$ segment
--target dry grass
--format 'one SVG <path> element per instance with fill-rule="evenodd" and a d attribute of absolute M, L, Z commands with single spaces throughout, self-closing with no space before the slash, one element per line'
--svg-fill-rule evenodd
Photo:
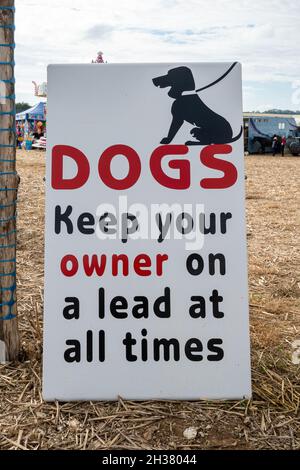
<path fill-rule="evenodd" d="M 18 170 L 21 176 L 19 200 L 18 285 L 19 315 L 23 349 L 23 362 L 0 366 L 0 449 L 192 449 L 198 448 L 219 449 L 230 448 L 253 449 L 300 449 L 300 367 L 291 363 L 292 341 L 300 339 L 299 294 L 299 222 L 297 192 L 300 158 L 247 157 L 247 199 L 252 357 L 254 398 L 247 402 L 135 402 L 119 400 L 115 403 L 43 403 L 41 395 L 41 347 L 43 284 L 44 153 L 36 152 L 18 154 Z M 183 438 L 183 429 L 196 425 L 199 434 L 192 442 Z"/>

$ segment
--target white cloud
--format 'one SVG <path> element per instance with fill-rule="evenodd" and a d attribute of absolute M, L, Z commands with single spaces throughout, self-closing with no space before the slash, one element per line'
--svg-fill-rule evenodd
<path fill-rule="evenodd" d="M 87 39 L 97 40 L 107 38 L 108 35 L 113 32 L 115 28 L 111 25 L 107 24 L 97 24 L 91 28 L 87 31 L 86 38 Z"/>
<path fill-rule="evenodd" d="M 230 61 L 239 60 L 243 65 L 243 76 L 245 81 L 266 84 L 276 82 L 286 82 L 288 86 L 300 76 L 300 64 L 298 60 L 297 39 L 299 34 L 300 0 L 153 0 L 149 2 L 137 0 L 72 0 L 45 0 L 38 2 L 31 0 L 16 0 L 17 13 L 16 18 L 17 25 L 16 36 L 17 45 L 16 58 L 17 93 L 19 100 L 26 96 L 30 101 L 31 80 L 41 81 L 46 79 L 46 67 L 48 63 L 76 63 L 91 62 L 99 49 L 104 51 L 106 60 L 110 62 L 197 61 Z"/>

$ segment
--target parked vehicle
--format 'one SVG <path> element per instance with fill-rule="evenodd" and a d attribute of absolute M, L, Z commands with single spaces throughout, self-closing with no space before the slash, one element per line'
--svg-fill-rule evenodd
<path fill-rule="evenodd" d="M 274 135 L 277 135 L 280 143 L 280 138 L 285 136 L 287 140 L 286 148 L 294 155 L 300 154 L 300 129 L 297 125 L 295 118 L 291 116 L 281 115 L 253 114 L 247 112 L 244 116 L 244 150 L 250 154 L 259 154 L 272 153 L 272 139 Z"/>
<path fill-rule="evenodd" d="M 289 135 L 287 139 L 287 144 L 286 144 L 289 150 L 292 155 L 296 156 L 300 155 L 300 125 L 297 129 L 290 134 Z"/>

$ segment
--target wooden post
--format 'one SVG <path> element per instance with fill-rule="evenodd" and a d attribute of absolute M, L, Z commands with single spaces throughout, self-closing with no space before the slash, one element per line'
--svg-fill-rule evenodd
<path fill-rule="evenodd" d="M 0 362 L 17 360 L 19 353 L 19 337 L 17 319 L 16 294 L 16 208 L 17 190 L 19 178 L 16 172 L 16 149 L 15 118 L 14 52 L 14 0 L 0 0 Z"/>

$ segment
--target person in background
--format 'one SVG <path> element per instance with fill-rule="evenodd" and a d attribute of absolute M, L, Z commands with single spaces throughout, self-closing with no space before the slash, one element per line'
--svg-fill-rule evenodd
<path fill-rule="evenodd" d="M 276 154 L 278 142 L 278 138 L 276 134 L 275 133 L 272 139 L 272 153 L 274 157 Z"/>
<path fill-rule="evenodd" d="M 36 123 L 35 130 L 33 133 L 34 138 L 38 140 L 42 137 L 44 136 L 43 125 L 40 121 Z"/>
<path fill-rule="evenodd" d="M 284 152 L 286 143 L 286 137 L 283 135 L 281 139 L 281 155 L 284 156 Z"/>
<path fill-rule="evenodd" d="M 17 146 L 20 150 L 22 148 L 23 136 L 21 128 L 18 124 L 16 129 L 17 139 Z"/>

